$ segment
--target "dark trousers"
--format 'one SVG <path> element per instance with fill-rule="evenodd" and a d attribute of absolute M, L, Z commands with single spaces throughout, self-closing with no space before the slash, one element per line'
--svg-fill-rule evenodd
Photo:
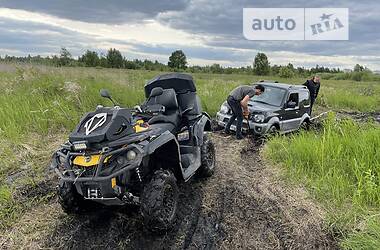
<path fill-rule="evenodd" d="M 228 103 L 232 110 L 233 114 L 229 120 L 226 126 L 226 131 L 230 131 L 230 127 L 235 120 L 236 119 L 237 120 L 236 127 L 236 135 L 241 137 L 242 133 L 241 129 L 242 131 L 243 114 L 241 106 L 239 101 L 235 100 L 232 96 L 229 96 L 227 99 L 227 103 Z"/>
<path fill-rule="evenodd" d="M 310 115 L 309 113 L 310 117 L 311 117 L 313 106 L 315 102 L 315 98 L 313 99 L 312 97 L 311 101 L 310 110 Z"/>

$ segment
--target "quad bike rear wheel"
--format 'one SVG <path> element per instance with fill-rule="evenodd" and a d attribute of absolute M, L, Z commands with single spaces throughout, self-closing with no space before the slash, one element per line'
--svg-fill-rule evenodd
<path fill-rule="evenodd" d="M 61 185 L 59 185 L 58 190 L 58 201 L 62 208 L 65 213 L 70 214 L 77 214 L 83 211 L 83 210 L 85 206 L 85 201 L 77 192 L 74 185 L 71 183 L 65 182 Z"/>
<path fill-rule="evenodd" d="M 172 171 L 159 169 L 155 172 L 149 183 L 144 188 L 141 198 L 141 211 L 144 221 L 145 226 L 150 230 L 154 232 L 159 232 L 170 229 L 173 224 L 174 224 L 176 216 L 178 204 L 179 192 L 175 177 Z"/>
<path fill-rule="evenodd" d="M 208 177 L 212 176 L 215 170 L 216 159 L 216 155 L 214 143 L 212 141 L 206 134 L 204 134 L 203 141 L 203 143 L 201 147 L 201 165 L 198 171 L 200 177 Z"/>

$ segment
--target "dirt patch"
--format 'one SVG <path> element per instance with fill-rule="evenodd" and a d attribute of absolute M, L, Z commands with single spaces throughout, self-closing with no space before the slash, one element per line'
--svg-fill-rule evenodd
<path fill-rule="evenodd" d="M 366 122 L 373 121 L 380 122 L 380 112 L 362 112 L 344 111 L 337 111 L 338 117 L 345 118 L 349 117 L 356 121 L 361 122 Z"/>
<path fill-rule="evenodd" d="M 236 141 L 232 136 L 224 137 L 215 133 L 213 137 L 217 151 L 217 169 L 214 176 L 205 180 L 196 179 L 188 183 L 181 184 L 180 202 L 177 223 L 171 231 L 161 235 L 155 235 L 144 229 L 138 209 L 134 207 L 122 208 L 111 208 L 96 207 L 89 213 L 80 217 L 64 215 L 55 200 L 36 208 L 26 215 L 0 239 L 0 248 L 48 248 L 71 249 L 105 249 L 112 248 L 135 249 L 221 249 L 332 249 L 337 248 L 336 243 L 323 227 L 323 212 L 308 197 L 306 192 L 300 187 L 289 187 L 278 178 L 279 174 L 260 159 L 260 142 Z"/>
<path fill-rule="evenodd" d="M 327 110 L 323 112 L 322 113 L 319 109 L 313 116 L 312 120 L 316 123 L 321 122 L 327 115 L 330 111 L 335 113 L 337 118 L 341 120 L 342 119 L 346 119 L 348 118 L 353 120 L 357 122 L 376 122 L 380 123 L 380 112 L 358 112 L 354 111 L 336 110 L 338 111 L 331 110 Z"/>

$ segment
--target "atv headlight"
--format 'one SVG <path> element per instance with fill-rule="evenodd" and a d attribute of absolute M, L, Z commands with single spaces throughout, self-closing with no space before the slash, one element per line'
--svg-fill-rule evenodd
<path fill-rule="evenodd" d="M 228 106 L 227 106 L 224 104 L 222 104 L 220 109 L 220 113 L 227 114 L 229 110 Z"/>
<path fill-rule="evenodd" d="M 87 149 L 87 145 L 86 142 L 75 142 L 73 145 L 74 150 L 77 151 L 83 150 Z"/>
<path fill-rule="evenodd" d="M 253 116 L 253 120 L 256 122 L 263 122 L 265 118 L 266 117 L 262 114 L 256 114 Z"/>
<path fill-rule="evenodd" d="M 133 150 L 129 150 L 126 155 L 128 161 L 132 161 L 136 159 L 137 155 L 137 153 Z"/>

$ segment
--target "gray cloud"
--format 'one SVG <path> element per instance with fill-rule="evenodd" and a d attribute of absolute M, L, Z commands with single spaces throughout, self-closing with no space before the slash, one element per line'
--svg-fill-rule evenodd
<path fill-rule="evenodd" d="M 342 0 L 334 1 L 334 7 L 348 7 L 350 11 L 350 41 L 338 41 L 334 42 L 328 41 L 249 41 L 244 38 L 242 33 L 242 9 L 246 7 L 322 7 L 331 6 L 331 0 L 308 1 L 308 2 L 295 0 L 291 1 L 260 1 L 234 0 L 221 1 L 215 0 L 193 0 L 186 9 L 174 12 L 167 12 L 159 15 L 159 20 L 164 23 L 174 28 L 181 29 L 194 33 L 209 34 L 217 36 L 206 41 L 207 45 L 232 48 L 255 49 L 266 51 L 286 51 L 299 52 L 320 55 L 360 55 L 365 54 L 376 55 L 380 55 L 380 50 L 377 48 L 380 40 L 380 32 L 375 32 L 380 26 L 380 18 L 377 17 L 380 10 L 380 3 L 375 0 L 358 3 L 355 1 L 344 1 Z"/>
<path fill-rule="evenodd" d="M 164 25 L 204 37 L 204 42 L 207 47 L 195 46 L 180 46 L 190 58 L 195 58 L 219 61 L 231 61 L 243 64 L 253 59 L 255 51 L 274 52 L 293 52 L 307 54 L 311 57 L 320 55 L 331 56 L 335 55 L 354 56 L 365 62 L 375 64 L 380 55 L 379 45 L 380 39 L 380 33 L 376 31 L 380 25 L 378 14 L 380 10 L 380 2 L 373 0 L 363 2 L 336 0 L 332 5 L 331 0 L 322 0 L 305 2 L 300 0 L 284 1 L 277 0 L 269 2 L 262 0 L 253 1 L 245 0 L 209 0 L 149 1 L 145 0 L 131 1 L 111 0 L 107 1 L 95 0 L 91 1 L 59 0 L 4 0 L 0 2 L 0 7 L 4 7 L 37 12 L 80 21 L 113 24 L 140 22 L 150 19 L 154 19 Z M 350 11 L 350 41 L 247 41 L 242 34 L 242 11 L 243 7 L 348 7 Z M 56 53 L 61 46 L 66 46 L 72 51 L 74 55 L 78 55 L 98 42 L 108 42 L 116 45 L 127 45 L 132 48 L 124 54 L 129 57 L 139 57 L 143 54 L 159 55 L 166 57 L 179 46 L 175 44 L 168 44 L 156 45 L 127 42 L 118 40 L 90 37 L 84 34 L 48 25 L 36 24 L 25 22 L 13 21 L 9 19 L 0 19 L 0 46 L 4 49 L 16 48 L 25 53 Z M 44 30 L 52 32 L 43 35 L 27 33 L 35 30 Z M 329 62 L 316 62 L 321 65 Z"/>
<path fill-rule="evenodd" d="M 165 11 L 177 11 L 185 8 L 189 0 L 162 0 L 158 1 L 140 0 L 91 0 L 87 1 L 67 0 L 2 0 L 0 3 L 0 7 L 24 10 L 48 14 L 63 18 L 88 22 L 101 23 L 113 23 L 117 24 L 135 21 L 141 21 L 145 19 L 152 19 L 159 13 Z"/>
<path fill-rule="evenodd" d="M 22 21 L 15 21 L 10 19 L 0 18 L 0 35 L 0 48 L 4 50 L 15 50 L 19 51 L 20 55 L 35 54 L 58 53 L 61 47 L 68 47 L 73 54 L 77 54 L 81 53 L 83 49 L 83 45 L 89 42 L 91 38 L 80 33 L 44 24 Z"/>

